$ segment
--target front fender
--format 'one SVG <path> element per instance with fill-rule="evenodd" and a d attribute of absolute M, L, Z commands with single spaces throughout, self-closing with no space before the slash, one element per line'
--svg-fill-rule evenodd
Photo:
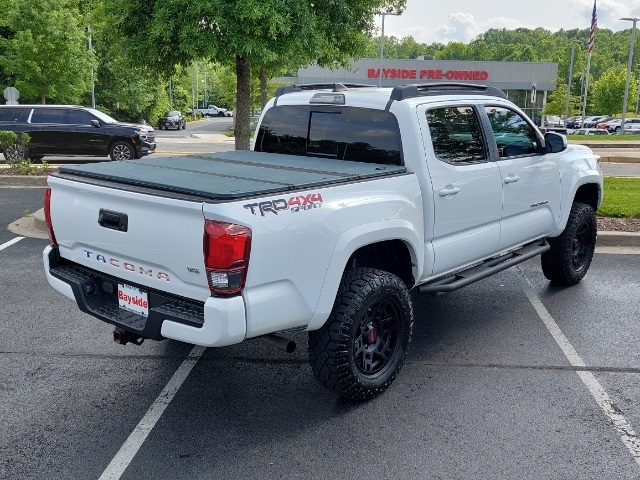
<path fill-rule="evenodd" d="M 559 236 L 565 228 L 567 224 L 573 202 L 576 196 L 578 189 L 584 185 L 591 184 L 596 184 L 598 187 L 598 192 L 597 207 L 599 208 L 603 199 L 603 178 L 598 166 L 598 170 L 587 170 L 576 172 L 571 179 L 568 189 L 563 194 L 564 203 L 563 203 L 558 221 L 558 229 L 551 236 Z"/>
<path fill-rule="evenodd" d="M 424 249 L 420 234 L 410 222 L 398 219 L 391 219 L 356 226 L 344 232 L 338 240 L 334 248 L 329 265 L 322 284 L 322 288 L 315 312 L 306 330 L 315 330 L 321 328 L 331 313 L 339 286 L 348 261 L 352 254 L 360 248 L 368 245 L 391 240 L 400 240 L 406 244 L 411 257 L 413 273 L 416 279 L 421 277 L 424 264 Z"/>

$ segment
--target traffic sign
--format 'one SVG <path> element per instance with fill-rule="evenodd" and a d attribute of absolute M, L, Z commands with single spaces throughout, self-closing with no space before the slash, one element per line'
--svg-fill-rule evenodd
<path fill-rule="evenodd" d="M 8 87 L 4 89 L 3 93 L 4 97 L 7 101 L 6 104 L 11 105 L 19 103 L 17 101 L 20 97 L 19 91 L 14 87 Z"/>

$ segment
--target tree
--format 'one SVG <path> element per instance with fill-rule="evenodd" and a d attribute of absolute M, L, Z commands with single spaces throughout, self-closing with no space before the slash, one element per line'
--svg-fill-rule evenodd
<path fill-rule="evenodd" d="M 567 85 L 563 83 L 556 86 L 558 87 L 553 91 L 549 93 L 546 104 L 544 108 L 544 115 L 564 115 L 566 103 L 567 89 Z"/>
<path fill-rule="evenodd" d="M 15 79 L 15 85 L 21 93 L 21 98 L 44 102 L 51 100 L 62 103 L 77 103 L 84 92 L 88 90 L 91 66 L 93 61 L 84 32 L 77 4 L 69 0 L 22 0 L 10 2 L 6 13 L 6 23 L 15 34 L 5 41 L 6 50 L 0 59 L 0 64 L 7 74 Z"/>
<path fill-rule="evenodd" d="M 105 18 L 109 18 L 109 28 L 119 34 L 113 42 L 146 67 L 170 75 L 178 64 L 186 65 L 197 59 L 235 65 L 237 82 L 236 127 L 236 149 L 248 149 L 250 138 L 249 124 L 251 67 L 258 70 L 274 57 L 289 59 L 288 63 L 301 66 L 316 60 L 320 65 L 346 64 L 352 56 L 359 56 L 367 43 L 367 34 L 374 29 L 374 15 L 384 8 L 403 8 L 406 0 L 336 0 L 329 2 L 310 2 L 306 0 L 237 0 L 194 0 L 187 2 L 180 0 L 104 0 Z"/>
<path fill-rule="evenodd" d="M 592 99 L 594 110 L 604 114 L 613 115 L 622 111 L 624 93 L 626 82 L 626 69 L 620 66 L 608 70 L 597 80 L 593 84 L 590 95 Z M 629 101 L 628 106 L 632 106 L 637 94 L 637 81 L 632 74 L 629 92 Z"/>

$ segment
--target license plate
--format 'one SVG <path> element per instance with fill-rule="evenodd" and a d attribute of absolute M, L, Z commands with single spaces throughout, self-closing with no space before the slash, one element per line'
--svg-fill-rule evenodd
<path fill-rule="evenodd" d="M 119 307 L 130 312 L 147 317 L 149 308 L 147 292 L 143 291 L 136 287 L 125 284 L 118 284 L 118 297 Z"/>

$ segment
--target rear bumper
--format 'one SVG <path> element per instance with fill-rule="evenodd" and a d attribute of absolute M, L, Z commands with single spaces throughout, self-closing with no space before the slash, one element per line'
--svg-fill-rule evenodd
<path fill-rule="evenodd" d="M 80 310 L 103 321 L 147 339 L 160 340 L 167 338 L 204 346 L 224 346 L 241 342 L 246 337 L 246 326 L 244 302 L 242 297 L 220 298 L 210 297 L 204 302 L 198 302 L 151 289 L 140 285 L 133 285 L 147 291 L 149 300 L 149 313 L 148 317 L 128 312 L 119 308 L 117 296 L 117 278 L 64 260 L 59 257 L 57 249 L 47 246 L 43 252 L 43 261 L 48 282 L 56 290 L 76 302 Z"/>

